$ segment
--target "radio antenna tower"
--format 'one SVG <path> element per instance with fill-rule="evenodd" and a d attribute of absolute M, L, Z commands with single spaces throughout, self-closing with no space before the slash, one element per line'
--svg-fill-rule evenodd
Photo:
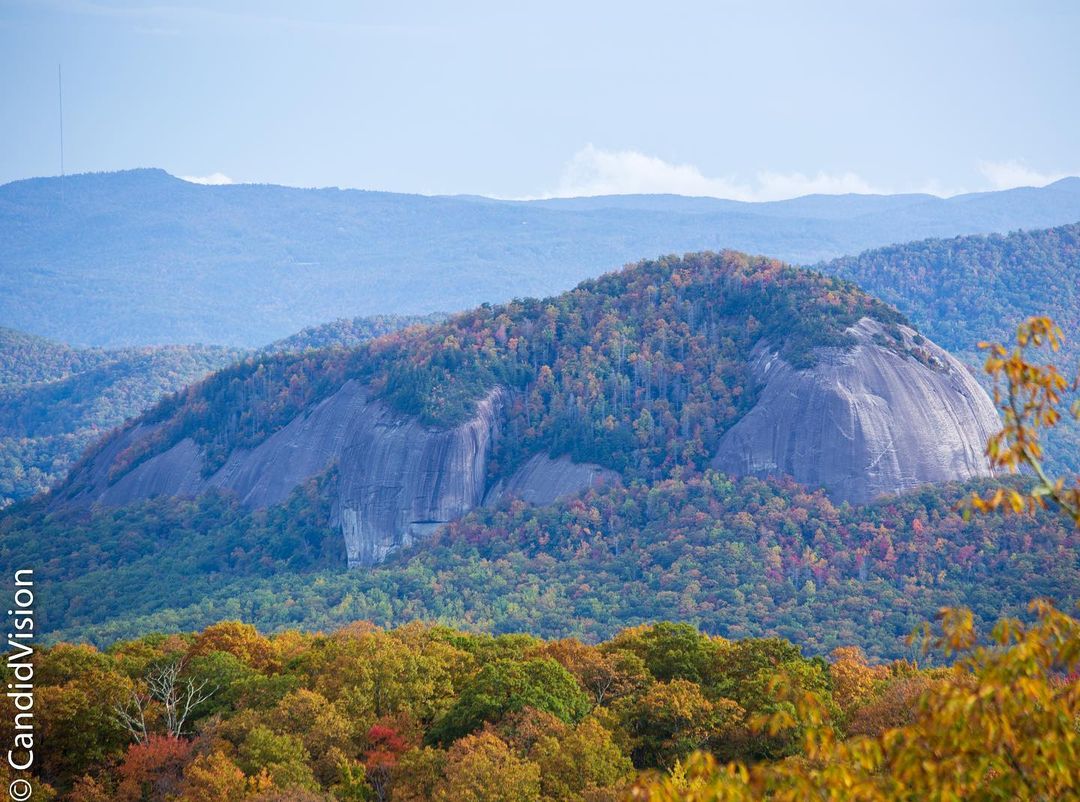
<path fill-rule="evenodd" d="M 60 175 L 61 179 L 60 186 L 61 201 L 63 205 L 64 197 L 64 179 L 65 175 L 64 158 L 63 127 L 63 110 L 62 87 L 62 67 L 58 63 L 58 85 L 59 107 L 59 123 L 60 165 Z"/>

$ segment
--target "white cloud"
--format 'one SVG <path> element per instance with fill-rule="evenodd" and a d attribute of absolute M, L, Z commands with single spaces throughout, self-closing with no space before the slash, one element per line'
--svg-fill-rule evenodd
<path fill-rule="evenodd" d="M 980 161 L 978 165 L 979 172 L 989 181 L 993 189 L 998 190 L 1019 187 L 1042 187 L 1076 173 L 1058 172 L 1045 173 L 1032 169 L 1022 162 L 1015 160 L 1000 162 Z"/>
<path fill-rule="evenodd" d="M 758 187 L 755 200 L 772 200 L 796 197 L 811 194 L 846 194 L 850 193 L 869 194 L 882 194 L 883 190 L 876 188 L 856 173 L 829 174 L 821 171 L 811 177 L 798 172 L 788 174 L 767 171 L 757 173 Z"/>
<path fill-rule="evenodd" d="M 752 182 L 740 181 L 733 177 L 723 178 L 704 176 L 696 166 L 689 164 L 676 164 L 633 150 L 605 150 L 590 144 L 576 153 L 564 167 L 557 190 L 542 197 L 568 197 L 616 194 L 638 194 L 667 193 L 694 196 L 704 196 L 749 201 L 777 200 L 811 194 L 873 193 L 882 191 L 855 173 L 834 174 L 819 172 L 813 175 L 767 171 L 758 172 Z"/>
<path fill-rule="evenodd" d="M 735 184 L 730 180 L 706 178 L 695 165 L 675 164 L 632 150 L 610 151 L 597 148 L 590 144 L 577 152 L 564 167 L 558 188 L 553 196 L 581 196 L 646 193 L 667 193 L 696 196 L 733 197 L 741 196 L 750 191 L 748 187 Z"/>
<path fill-rule="evenodd" d="M 204 185 L 227 185 L 235 183 L 232 178 L 220 172 L 216 172 L 205 176 L 179 176 L 183 180 L 192 183 Z"/>

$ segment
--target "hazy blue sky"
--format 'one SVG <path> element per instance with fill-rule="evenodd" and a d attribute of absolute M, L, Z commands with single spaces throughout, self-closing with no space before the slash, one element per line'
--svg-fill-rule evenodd
<path fill-rule="evenodd" d="M 1076 2 L 673 2 L 562 2 L 524 3 L 204 2 L 127 3 L 116 0 L 0 0 L 0 181 L 59 173 L 57 63 L 63 63 L 66 168 L 69 173 L 156 165 L 178 175 L 308 186 L 332 185 L 430 193 L 475 193 L 511 197 L 626 191 L 669 191 L 755 199 L 790 196 L 812 191 L 958 191 L 1043 182 L 1080 171 L 1080 5 Z"/>

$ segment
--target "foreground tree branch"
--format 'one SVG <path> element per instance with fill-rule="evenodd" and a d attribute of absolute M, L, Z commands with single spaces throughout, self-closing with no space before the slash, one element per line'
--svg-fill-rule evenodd
<path fill-rule="evenodd" d="M 971 495 L 971 507 L 981 512 L 1003 509 L 1016 513 L 1047 507 L 1051 502 L 1080 526 L 1080 476 L 1070 479 L 1050 477 L 1044 467 L 1041 434 L 1061 422 L 1065 394 L 1080 387 L 1080 376 L 1071 380 L 1052 364 L 1039 364 L 1028 359 L 1032 349 L 1047 347 L 1055 354 L 1065 341 L 1061 330 L 1049 317 L 1031 317 L 1018 326 L 1015 346 L 1011 351 L 999 343 L 980 343 L 978 347 L 989 352 L 984 368 L 994 379 L 994 400 L 1003 417 L 1004 427 L 989 440 L 986 452 L 993 467 L 1013 473 L 1025 471 L 1034 476 L 1035 484 L 1027 493 L 1013 489 L 999 488 L 990 496 Z M 1068 412 L 1080 421 L 1080 400 L 1076 400 Z"/>

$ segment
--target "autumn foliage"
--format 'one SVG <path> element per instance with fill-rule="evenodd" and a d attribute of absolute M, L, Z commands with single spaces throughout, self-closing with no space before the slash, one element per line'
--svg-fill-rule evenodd
<path fill-rule="evenodd" d="M 795 711 L 757 718 L 751 725 L 774 733 L 800 726 L 804 727 L 800 757 L 777 763 L 718 762 L 707 753 L 698 753 L 664 773 L 637 783 L 632 798 L 652 802 L 712 802 L 772 799 L 789 801 L 819 799 L 879 802 L 985 799 L 1075 800 L 1080 792 L 1080 686 L 1076 672 L 1080 664 L 1080 623 L 1043 602 L 1034 602 L 1031 609 L 1036 621 L 1027 625 L 1015 620 L 1002 620 L 982 645 L 973 629 L 970 615 L 961 610 L 943 610 L 939 632 L 928 644 L 959 657 L 952 667 L 929 675 L 922 691 L 910 700 L 910 721 L 873 733 L 843 739 L 843 731 L 827 713 L 820 694 L 797 693 L 779 676 L 775 682 L 776 693 L 790 698 Z"/>
<path fill-rule="evenodd" d="M 115 644 L 106 651 L 59 644 L 40 653 L 41 728 L 50 736 L 42 751 L 39 782 L 59 799 L 74 802 L 195 802 L 318 801 L 614 802 L 628 799 L 669 800 L 1066 798 L 1080 780 L 1076 755 L 1080 745 L 1080 622 L 1041 602 L 1033 605 L 1028 621 L 1004 620 L 986 637 L 978 637 L 970 613 L 945 611 L 936 635 L 924 632 L 918 661 L 869 662 L 857 648 L 837 648 L 828 659 L 807 657 L 781 638 L 730 640 L 702 634 L 688 624 L 661 623 L 630 628 L 595 646 L 571 639 L 545 642 L 525 635 L 476 635 L 417 622 L 392 630 L 356 625 L 331 634 L 283 633 L 269 637 L 230 621 L 187 636 L 151 636 Z M 161 702 L 148 695 L 146 738 L 136 738 L 113 711 L 118 700 L 161 675 L 161 667 L 182 666 L 177 683 L 198 683 L 211 671 L 215 691 L 197 705 L 179 736 L 172 733 Z M 70 744 L 71 754 L 54 753 L 60 744 Z"/>

